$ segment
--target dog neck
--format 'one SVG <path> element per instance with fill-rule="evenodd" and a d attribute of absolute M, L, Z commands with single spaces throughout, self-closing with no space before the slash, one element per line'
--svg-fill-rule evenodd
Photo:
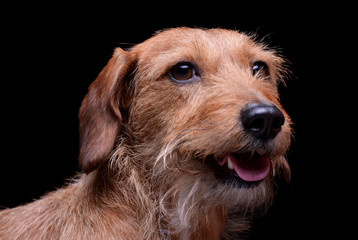
<path fill-rule="evenodd" d="M 211 185 L 203 184 L 211 179 L 201 179 L 199 174 L 191 172 L 183 172 L 173 166 L 165 166 L 172 169 L 165 174 L 156 173 L 147 169 L 157 169 L 152 166 L 147 166 L 143 163 L 153 162 L 153 156 L 140 156 L 127 146 L 122 145 L 117 148 L 109 161 L 93 172 L 85 176 L 84 186 L 92 203 L 98 207 L 117 215 L 119 219 L 126 218 L 126 224 L 131 224 L 131 229 L 135 229 L 136 238 L 143 239 L 219 239 L 224 236 L 228 240 L 238 229 L 247 231 L 249 221 L 230 213 L 236 211 L 227 207 L 224 202 L 214 201 L 208 189 L 215 191 Z M 226 224 L 235 218 L 235 226 Z M 192 194 L 199 191 L 203 194 Z M 158 168 L 163 169 L 163 165 Z"/>

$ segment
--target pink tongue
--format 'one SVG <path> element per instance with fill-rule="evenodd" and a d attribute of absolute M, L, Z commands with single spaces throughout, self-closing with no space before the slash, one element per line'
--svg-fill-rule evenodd
<path fill-rule="evenodd" d="M 268 156 L 264 156 L 256 157 L 249 159 L 240 159 L 236 158 L 232 155 L 227 155 L 229 156 L 225 157 L 223 161 L 225 162 L 230 158 L 236 172 L 239 176 L 242 179 L 249 182 L 252 181 L 258 181 L 263 179 L 268 175 L 270 168 L 270 159 Z"/>

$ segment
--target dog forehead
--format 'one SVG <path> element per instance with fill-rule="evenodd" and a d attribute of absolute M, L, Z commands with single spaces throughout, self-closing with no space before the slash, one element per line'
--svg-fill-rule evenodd
<path fill-rule="evenodd" d="M 154 44 L 154 47 L 158 47 L 164 50 L 168 50 L 172 47 L 176 47 L 180 46 L 191 45 L 197 47 L 209 47 L 211 46 L 216 48 L 220 46 L 222 49 L 235 47 L 239 47 L 240 44 L 246 44 L 251 41 L 253 43 L 252 39 L 245 34 L 241 33 L 237 31 L 222 29 L 210 29 L 190 28 L 186 28 L 178 28 L 170 29 L 159 32 L 152 37 L 145 41 L 144 44 L 148 42 L 148 45 Z"/>
<path fill-rule="evenodd" d="M 160 32 L 142 43 L 137 45 L 133 50 L 138 57 L 138 64 L 141 66 L 162 66 L 171 65 L 181 61 L 192 61 L 194 62 L 199 60 L 207 64 L 214 63 L 230 58 L 235 60 L 248 59 L 250 55 L 254 55 L 257 53 L 262 52 L 262 48 L 256 44 L 255 44 L 253 39 L 246 35 L 236 31 L 220 29 L 211 29 L 207 30 L 187 28 L 176 28 Z"/>

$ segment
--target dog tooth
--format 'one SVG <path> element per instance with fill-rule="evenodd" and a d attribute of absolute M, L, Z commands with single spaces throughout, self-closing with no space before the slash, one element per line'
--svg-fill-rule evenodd
<path fill-rule="evenodd" d="M 229 157 L 227 161 L 228 165 L 228 168 L 232 170 L 234 169 L 234 167 L 230 157 Z"/>

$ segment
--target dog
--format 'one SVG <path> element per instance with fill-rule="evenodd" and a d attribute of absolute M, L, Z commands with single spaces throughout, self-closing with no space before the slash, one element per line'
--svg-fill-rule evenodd
<path fill-rule="evenodd" d="M 251 36 L 233 30 L 188 28 L 183 27 L 164 30 L 128 50 L 116 48 L 112 57 L 89 88 L 80 108 L 80 140 L 79 163 L 83 171 L 64 187 L 48 194 L 36 201 L 13 209 L 5 209 L 0 212 L 0 239 L 131 239 L 236 239 L 248 233 L 254 215 L 265 212 L 273 201 L 275 178 L 279 177 L 289 181 L 290 169 L 285 157 L 290 145 L 292 133 L 292 121 L 279 102 L 278 84 L 284 81 L 287 71 L 285 62 L 281 56 Z"/>

